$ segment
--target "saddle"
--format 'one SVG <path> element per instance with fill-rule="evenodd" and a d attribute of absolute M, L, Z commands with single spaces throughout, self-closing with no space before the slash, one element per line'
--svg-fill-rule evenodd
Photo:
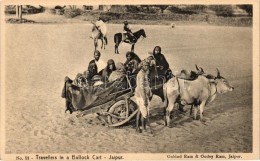
<path fill-rule="evenodd" d="M 123 33 L 124 37 L 123 40 L 126 44 L 127 43 L 133 44 L 137 42 L 137 40 L 134 36 L 134 35 L 129 34 L 131 33 Z"/>

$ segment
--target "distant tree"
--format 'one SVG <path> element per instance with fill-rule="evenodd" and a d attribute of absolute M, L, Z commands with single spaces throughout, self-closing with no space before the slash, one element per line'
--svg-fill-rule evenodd
<path fill-rule="evenodd" d="M 204 11 L 207 7 L 204 5 L 187 5 L 186 10 L 199 13 Z"/>
<path fill-rule="evenodd" d="M 140 11 L 136 5 L 126 5 L 125 7 L 127 8 L 127 12 L 134 13 L 136 13 Z"/>
<path fill-rule="evenodd" d="M 149 13 L 150 10 L 149 5 L 141 5 L 141 8 L 147 13 Z"/>
<path fill-rule="evenodd" d="M 251 5 L 237 5 L 238 7 L 244 10 L 248 13 L 248 15 L 252 16 L 253 14 L 253 6 Z"/>
<path fill-rule="evenodd" d="M 217 15 L 220 16 L 228 17 L 233 15 L 233 10 L 231 5 L 210 5 L 209 8 L 210 9 L 216 12 Z"/>
<path fill-rule="evenodd" d="M 163 12 L 169 5 L 157 5 L 157 8 L 158 6 L 162 14 Z"/>
<path fill-rule="evenodd" d="M 18 19 L 22 20 L 22 5 L 16 5 L 16 15 Z"/>
<path fill-rule="evenodd" d="M 168 9 L 173 13 L 183 14 L 187 14 L 189 15 L 198 13 L 198 9 L 197 11 L 198 6 L 194 5 L 172 5 L 167 8 Z"/>
<path fill-rule="evenodd" d="M 127 6 L 123 5 L 112 5 L 110 11 L 111 12 L 121 13 L 128 12 L 128 10 Z"/>

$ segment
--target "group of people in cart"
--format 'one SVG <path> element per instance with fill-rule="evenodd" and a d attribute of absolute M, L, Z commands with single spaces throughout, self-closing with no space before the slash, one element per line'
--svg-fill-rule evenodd
<path fill-rule="evenodd" d="M 136 83 L 135 89 L 134 96 L 139 109 L 136 117 L 141 118 L 142 126 L 141 130 L 138 126 L 137 131 L 140 132 L 146 132 L 146 126 L 147 118 L 149 115 L 149 105 L 153 95 L 151 91 L 151 80 L 161 77 L 168 79 L 171 78 L 171 71 L 169 68 L 169 64 L 164 56 L 161 51 L 161 46 L 155 46 L 152 53 L 150 53 L 146 59 L 142 60 L 139 57 L 136 53 L 128 51 L 126 54 L 126 60 L 124 64 L 120 62 L 116 63 L 113 59 L 109 59 L 106 63 L 101 59 L 101 55 L 100 51 L 96 50 L 94 52 L 94 59 L 89 62 L 87 69 L 83 74 L 78 74 L 75 80 L 77 80 L 77 85 L 82 87 L 87 86 L 98 86 L 105 83 L 112 82 L 121 78 L 123 78 L 127 75 L 135 76 L 135 85 Z M 127 39 L 131 42 L 135 42 L 136 40 L 126 20 L 123 28 L 126 34 Z M 101 27 L 104 22 L 99 18 L 96 25 L 100 31 L 104 34 L 105 30 Z M 154 70 L 152 77 L 150 72 L 152 67 Z"/>
<path fill-rule="evenodd" d="M 151 81 L 152 79 L 149 72 L 151 68 L 154 68 L 156 72 L 156 77 L 165 77 L 170 73 L 169 64 L 164 56 L 161 52 L 161 46 L 156 46 L 146 59 L 142 60 L 139 57 L 136 53 L 128 51 L 126 54 L 126 59 L 124 63 L 118 62 L 117 64 L 113 59 L 109 59 L 106 63 L 101 59 L 101 55 L 100 51 L 96 50 L 93 55 L 94 59 L 89 62 L 87 69 L 82 75 L 76 77 L 76 79 L 80 79 L 85 78 L 85 85 L 96 86 L 106 83 L 115 81 L 126 76 L 135 76 L 136 85 L 135 88 L 134 96 L 139 109 L 137 116 L 141 118 L 142 123 L 144 122 L 143 129 L 138 128 L 138 132 L 146 132 L 146 121 L 149 114 L 149 104 L 151 99 L 153 95 L 151 91 Z M 78 86 L 85 87 L 79 83 Z M 78 81 L 79 82 L 83 81 Z"/>

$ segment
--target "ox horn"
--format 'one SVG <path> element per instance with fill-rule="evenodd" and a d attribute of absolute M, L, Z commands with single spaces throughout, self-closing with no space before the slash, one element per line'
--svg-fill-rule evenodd
<path fill-rule="evenodd" d="M 200 67 L 200 71 L 204 73 L 204 71 L 202 67 Z"/>
<path fill-rule="evenodd" d="M 216 68 L 217 72 L 217 78 L 220 78 L 220 73 L 218 69 L 219 68 Z"/>
<path fill-rule="evenodd" d="M 198 72 L 199 70 L 199 69 L 197 65 L 195 63 L 195 66 L 197 70 Z"/>

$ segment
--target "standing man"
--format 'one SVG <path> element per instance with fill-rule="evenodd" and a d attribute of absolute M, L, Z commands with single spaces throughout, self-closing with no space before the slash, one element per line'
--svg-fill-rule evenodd
<path fill-rule="evenodd" d="M 89 62 L 89 66 L 91 64 L 95 64 L 96 66 L 96 72 L 94 73 L 99 73 L 100 71 L 106 67 L 106 63 L 102 60 L 100 59 L 101 55 L 101 53 L 97 50 L 95 50 L 94 53 L 94 59 Z"/>
<path fill-rule="evenodd" d="M 136 128 L 137 132 L 147 132 L 146 127 L 147 122 L 149 115 L 149 105 L 150 101 L 152 98 L 152 93 L 149 84 L 148 76 L 149 72 L 149 63 L 147 62 L 145 62 L 140 70 L 137 75 L 136 82 L 135 96 L 136 102 L 139 108 L 139 110 L 137 114 L 136 123 Z M 140 115 L 141 113 L 142 131 L 139 127 L 139 123 Z"/>

